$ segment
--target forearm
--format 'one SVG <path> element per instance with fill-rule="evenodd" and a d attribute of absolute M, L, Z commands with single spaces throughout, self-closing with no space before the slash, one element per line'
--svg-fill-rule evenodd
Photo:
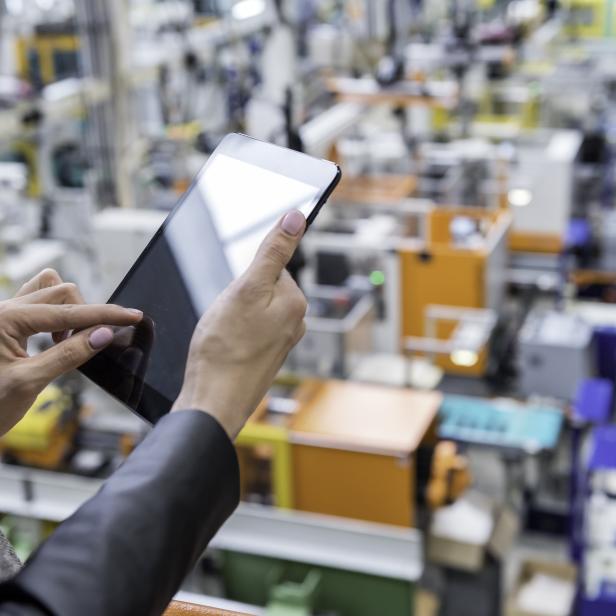
<path fill-rule="evenodd" d="M 199 411 L 182 411 L 165 417 L 116 473 L 106 483 L 101 491 L 60 527 L 36 553 L 12 583 L 0 589 L 0 599 L 16 591 L 58 616 L 158 614 L 162 612 L 209 541 L 237 505 L 239 496 L 237 459 L 231 443 L 216 420 Z"/>

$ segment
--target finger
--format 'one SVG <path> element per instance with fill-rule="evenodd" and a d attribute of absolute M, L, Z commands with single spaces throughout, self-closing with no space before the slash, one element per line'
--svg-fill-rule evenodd
<path fill-rule="evenodd" d="M 39 274 L 23 285 L 18 291 L 15 297 L 20 297 L 32 293 L 41 289 L 54 286 L 60 284 L 63 282 L 58 272 L 51 268 L 47 268 L 39 273 Z"/>
<path fill-rule="evenodd" d="M 84 300 L 77 286 L 73 283 L 61 283 L 54 286 L 39 289 L 28 294 L 17 297 L 16 301 L 21 304 L 85 304 Z"/>
<path fill-rule="evenodd" d="M 60 332 L 66 330 L 83 329 L 97 325 L 109 325 L 124 326 L 138 323 L 144 315 L 139 311 L 112 305 L 75 305 L 71 304 L 59 305 L 51 305 L 36 304 L 17 308 L 4 316 L 15 326 L 19 334 L 28 336 L 40 332 Z"/>
<path fill-rule="evenodd" d="M 22 296 L 16 297 L 15 302 L 22 304 L 85 304 L 84 300 L 77 286 L 73 283 L 61 283 L 54 286 L 46 287 Z M 52 333 L 53 342 L 58 343 L 68 338 L 70 332 L 67 330 Z"/>
<path fill-rule="evenodd" d="M 295 210 L 288 213 L 268 235 L 261 245 L 247 275 L 259 277 L 272 286 L 278 279 L 296 250 L 305 230 L 306 224 L 305 218 L 301 212 Z"/>
<path fill-rule="evenodd" d="M 34 379 L 41 384 L 45 384 L 74 369 L 78 368 L 96 355 L 113 341 L 114 334 L 112 329 L 108 327 L 100 327 L 83 331 L 73 336 L 67 340 L 33 357 L 28 360 L 30 372 Z"/>

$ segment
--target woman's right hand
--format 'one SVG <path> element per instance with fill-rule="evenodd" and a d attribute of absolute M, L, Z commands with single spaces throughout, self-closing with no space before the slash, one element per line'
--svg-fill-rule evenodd
<path fill-rule="evenodd" d="M 0 436 L 14 426 L 25 414 L 44 387 L 61 375 L 80 366 L 95 356 L 113 340 L 113 331 L 110 326 L 126 326 L 139 324 L 143 316 L 141 312 L 112 305 L 85 305 L 77 287 L 73 284 L 64 282 L 54 270 L 47 269 L 25 284 L 14 298 L 0 302 Z M 56 344 L 52 348 L 31 357 L 28 353 L 28 338 L 42 332 L 52 333 Z M 75 335 L 68 337 L 70 330 L 79 330 Z"/>
<path fill-rule="evenodd" d="M 305 231 L 306 221 L 300 211 L 294 211 L 287 214 L 263 242 L 252 264 L 245 274 L 226 289 L 199 322 L 192 339 L 183 388 L 172 410 L 195 409 L 204 411 L 216 418 L 233 440 L 266 393 L 289 352 L 304 335 L 307 304 L 305 297 L 285 268 L 296 249 Z"/>

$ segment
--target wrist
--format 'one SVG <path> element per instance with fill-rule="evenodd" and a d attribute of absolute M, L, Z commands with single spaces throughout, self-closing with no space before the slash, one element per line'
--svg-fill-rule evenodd
<path fill-rule="evenodd" d="M 200 400 L 189 396 L 185 396 L 181 393 L 171 408 L 171 412 L 178 412 L 191 410 L 195 410 L 209 415 L 215 419 L 227 434 L 232 442 L 233 442 L 241 430 L 241 426 L 236 426 L 236 422 L 232 421 L 232 417 L 230 413 L 221 412 L 216 406 L 211 403 L 204 400 Z"/>

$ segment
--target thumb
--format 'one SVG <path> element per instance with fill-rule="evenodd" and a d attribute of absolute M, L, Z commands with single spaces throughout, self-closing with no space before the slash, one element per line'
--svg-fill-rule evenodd
<path fill-rule="evenodd" d="M 250 268 L 251 272 L 261 276 L 273 285 L 278 279 L 281 273 L 291 259 L 304 233 L 306 226 L 306 220 L 303 214 L 297 210 L 293 210 L 284 216 L 275 228 L 270 232 L 261 245 Z"/>
<path fill-rule="evenodd" d="M 51 381 L 65 373 L 77 368 L 89 360 L 111 343 L 114 337 L 114 332 L 109 326 L 86 330 L 77 334 L 30 359 L 31 373 L 36 379 L 46 383 Z"/>

